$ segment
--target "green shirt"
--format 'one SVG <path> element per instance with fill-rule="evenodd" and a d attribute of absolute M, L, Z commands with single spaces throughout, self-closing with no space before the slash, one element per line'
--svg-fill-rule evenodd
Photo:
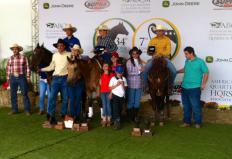
<path fill-rule="evenodd" d="M 186 60 L 185 63 L 184 70 L 184 74 L 182 86 L 183 88 L 188 89 L 201 87 L 202 81 L 202 79 L 204 74 L 209 72 L 208 68 L 205 62 L 201 59 L 197 57 L 196 57 L 192 60 Z"/>

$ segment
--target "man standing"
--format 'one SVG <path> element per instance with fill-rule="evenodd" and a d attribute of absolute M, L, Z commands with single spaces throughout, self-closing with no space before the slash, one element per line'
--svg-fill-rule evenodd
<path fill-rule="evenodd" d="M 205 62 L 201 59 L 197 57 L 193 48 L 191 47 L 186 47 L 184 50 L 185 55 L 186 59 L 184 68 L 179 70 L 178 73 L 184 73 L 184 75 L 182 85 L 182 92 L 181 96 L 184 109 L 184 116 L 183 121 L 184 123 L 180 126 L 183 127 L 189 127 L 191 124 L 191 118 L 192 114 L 195 121 L 195 126 L 196 128 L 200 128 L 202 123 L 202 111 L 200 102 L 201 92 L 201 91 L 205 89 L 209 74 L 209 71 L 207 66 Z"/>
<path fill-rule="evenodd" d="M 155 29 L 155 32 L 157 36 L 151 39 L 149 43 L 148 48 L 152 48 L 151 46 L 155 47 L 154 48 L 154 53 L 152 56 L 152 58 L 154 58 L 158 56 L 160 56 L 164 57 L 167 62 L 167 67 L 169 68 L 172 78 L 170 81 L 169 86 L 169 92 L 171 95 L 172 88 L 177 72 L 175 67 L 172 63 L 170 59 L 171 55 L 171 43 L 170 39 L 166 36 L 165 37 L 165 32 L 167 29 L 161 25 L 157 25 Z M 150 70 L 152 66 L 152 61 L 154 60 L 149 60 L 146 65 L 145 67 L 144 74 L 144 81 L 146 87 L 147 85 L 147 81 L 148 73 Z"/>
<path fill-rule="evenodd" d="M 30 113 L 30 103 L 28 95 L 28 81 L 30 84 L 30 72 L 27 58 L 19 53 L 24 49 L 16 43 L 9 48 L 13 51 L 13 54 L 8 61 L 6 69 L 7 76 L 7 80 L 10 85 L 11 100 L 12 110 L 9 114 L 10 115 L 18 113 L 17 93 L 18 87 L 19 86 L 23 96 L 24 106 L 24 110 L 27 116 L 28 115 L 29 117 Z"/>
<path fill-rule="evenodd" d="M 57 43 L 53 44 L 54 47 L 58 49 L 58 52 L 54 53 L 50 65 L 46 67 L 41 69 L 41 71 L 52 71 L 54 70 L 53 74 L 53 78 L 52 82 L 51 87 L 50 101 L 48 109 L 48 116 L 52 118 L 51 119 L 50 123 L 52 124 L 56 124 L 55 115 L 56 101 L 58 93 L 59 92 L 61 92 L 62 97 L 62 101 L 61 116 L 64 117 L 67 113 L 68 100 L 67 85 L 67 73 L 68 75 L 67 66 L 68 64 L 67 57 L 71 54 L 65 51 L 65 50 L 68 46 L 63 39 L 59 39 Z"/>
<path fill-rule="evenodd" d="M 71 47 L 72 49 L 75 44 L 76 44 L 80 46 L 81 48 L 81 46 L 80 42 L 78 38 L 74 37 L 73 33 L 76 32 L 77 29 L 70 24 L 67 24 L 63 29 L 63 30 L 66 34 L 67 37 L 63 39 L 68 45 L 65 50 L 68 52 L 71 52 Z"/>

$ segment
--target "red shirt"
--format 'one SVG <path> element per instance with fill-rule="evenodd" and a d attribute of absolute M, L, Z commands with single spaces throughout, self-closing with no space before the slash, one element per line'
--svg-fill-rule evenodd
<path fill-rule="evenodd" d="M 109 83 L 110 79 L 115 76 L 112 74 L 104 74 L 106 73 L 102 74 L 101 79 L 101 87 L 100 92 L 110 92 Z"/>

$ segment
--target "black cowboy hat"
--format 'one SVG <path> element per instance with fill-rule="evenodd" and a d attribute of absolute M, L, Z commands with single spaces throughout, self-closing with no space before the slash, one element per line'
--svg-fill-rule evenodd
<path fill-rule="evenodd" d="M 106 48 L 105 46 L 95 46 L 94 51 L 92 51 L 96 54 L 100 54 L 103 53 Z"/>
<path fill-rule="evenodd" d="M 147 54 L 149 55 L 153 55 L 155 53 L 156 49 L 156 47 L 154 46 L 149 46 L 147 50 Z"/>
<path fill-rule="evenodd" d="M 142 51 L 136 47 L 133 47 L 129 52 L 130 56 L 132 53 L 132 52 L 136 51 L 136 53 L 137 51 L 140 56 L 142 53 Z"/>
<path fill-rule="evenodd" d="M 60 43 L 64 44 L 67 49 L 68 45 L 63 39 L 58 39 L 57 43 L 55 43 L 52 45 L 56 48 L 58 47 L 56 46 Z"/>

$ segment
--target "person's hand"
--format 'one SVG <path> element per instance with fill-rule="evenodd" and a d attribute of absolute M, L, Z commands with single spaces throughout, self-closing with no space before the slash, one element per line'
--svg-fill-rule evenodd
<path fill-rule="evenodd" d="M 27 81 L 30 85 L 32 83 L 31 80 L 32 79 L 27 79 Z"/>
<path fill-rule="evenodd" d="M 37 69 L 37 73 L 43 72 L 41 70 L 41 69 Z"/>
<path fill-rule="evenodd" d="M 138 70 L 141 72 L 145 71 L 144 70 L 144 67 L 142 67 Z"/>
<path fill-rule="evenodd" d="M 201 86 L 201 90 L 204 90 L 206 86 L 206 84 L 202 84 Z"/>
<path fill-rule="evenodd" d="M 108 97 L 111 101 L 112 98 L 112 93 L 110 93 Z"/>

